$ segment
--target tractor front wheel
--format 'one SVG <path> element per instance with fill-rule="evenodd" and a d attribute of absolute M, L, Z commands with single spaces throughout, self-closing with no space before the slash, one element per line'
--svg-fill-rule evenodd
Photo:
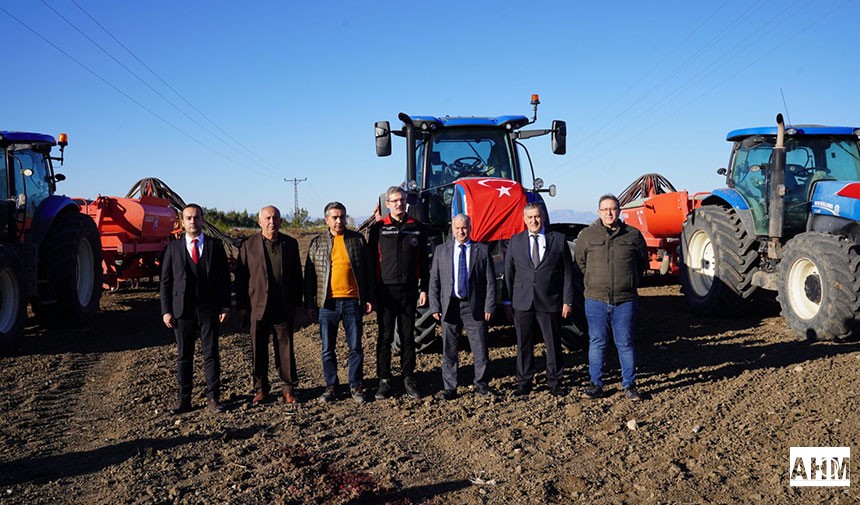
<path fill-rule="evenodd" d="M 50 303 L 35 303 L 34 309 L 40 325 L 51 328 L 82 325 L 90 322 L 98 311 L 102 285 L 101 248 L 98 230 L 92 219 L 85 215 L 75 212 L 67 212 L 58 215 L 40 248 L 39 261 L 40 277 L 49 283 L 53 289 L 56 298 Z"/>
<path fill-rule="evenodd" d="M 9 351 L 20 343 L 27 317 L 26 308 L 27 304 L 24 293 L 24 286 L 20 278 L 20 267 L 18 259 L 15 253 L 10 247 L 0 246 L 0 351 Z"/>
<path fill-rule="evenodd" d="M 786 244 L 779 270 L 779 292 L 777 297 L 788 327 L 804 340 L 842 340 L 858 331 L 860 327 L 860 257 L 859 246 L 840 236 L 817 232 L 799 234 Z"/>
<path fill-rule="evenodd" d="M 440 341 L 436 331 L 437 323 L 428 307 L 417 307 L 414 329 L 416 352 L 428 352 L 437 341 Z M 399 335 L 399 323 L 395 322 L 395 336 L 392 348 L 394 353 L 399 354 L 401 347 L 401 343 Z"/>

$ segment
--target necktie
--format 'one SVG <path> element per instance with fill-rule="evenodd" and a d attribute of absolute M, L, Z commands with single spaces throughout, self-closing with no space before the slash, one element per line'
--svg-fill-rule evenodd
<path fill-rule="evenodd" d="M 540 263 L 538 235 L 535 233 L 532 237 L 533 241 L 531 255 L 533 264 L 536 269 Z"/>
<path fill-rule="evenodd" d="M 194 238 L 196 239 L 192 239 L 192 249 L 191 256 L 192 260 L 195 265 L 198 264 L 199 260 L 199 253 L 197 243 L 198 245 L 198 239 Z"/>
<path fill-rule="evenodd" d="M 468 297 L 468 283 L 467 260 L 466 246 L 461 243 L 458 265 L 458 272 L 457 295 L 458 298 L 464 299 Z"/>

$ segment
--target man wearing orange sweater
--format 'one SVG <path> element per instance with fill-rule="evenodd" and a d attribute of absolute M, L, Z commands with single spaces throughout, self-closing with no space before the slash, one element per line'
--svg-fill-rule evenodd
<path fill-rule="evenodd" d="M 362 403 L 366 401 L 363 379 L 363 353 L 361 340 L 363 315 L 371 313 L 373 306 L 373 295 L 374 273 L 372 259 L 364 237 L 359 233 L 346 229 L 346 208 L 339 202 L 331 202 L 325 206 L 324 215 L 329 231 L 313 238 L 309 247 L 305 268 L 305 304 L 311 319 L 318 318 L 322 343 L 322 361 L 326 387 L 322 399 L 328 403 L 337 399 L 339 382 L 337 370 L 336 343 L 338 322 L 342 321 L 349 349 L 348 362 L 348 377 L 351 395 L 356 402 Z"/>

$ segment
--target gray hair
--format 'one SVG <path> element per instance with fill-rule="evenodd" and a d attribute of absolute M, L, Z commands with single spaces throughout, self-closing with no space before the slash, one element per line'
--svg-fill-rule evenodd
<path fill-rule="evenodd" d="M 541 204 L 535 201 L 531 201 L 533 202 L 528 202 L 524 207 L 523 211 L 524 213 L 530 210 L 536 209 L 541 210 L 541 214 L 543 215 L 542 208 Z"/>
<path fill-rule="evenodd" d="M 402 187 L 398 186 L 391 186 L 387 189 L 386 194 L 386 201 L 392 194 L 396 193 L 400 193 L 400 194 L 405 196 L 406 192 Z"/>
<path fill-rule="evenodd" d="M 336 201 L 332 201 L 327 204 L 324 209 L 324 217 L 328 217 L 329 210 L 334 209 L 341 210 L 345 216 L 347 212 L 345 206 L 340 202 Z"/>
<path fill-rule="evenodd" d="M 460 220 L 465 221 L 467 227 L 471 229 L 471 220 L 469 216 L 465 214 L 461 213 L 459 213 L 452 218 L 452 223 L 453 225 L 454 221 Z"/>

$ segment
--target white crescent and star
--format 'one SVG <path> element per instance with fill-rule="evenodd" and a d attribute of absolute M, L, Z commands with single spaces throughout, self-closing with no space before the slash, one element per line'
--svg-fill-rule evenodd
<path fill-rule="evenodd" d="M 478 184 L 485 187 L 493 189 L 499 192 L 499 199 L 504 195 L 511 197 L 510 191 L 514 186 L 509 186 L 499 185 L 494 187 L 487 183 L 494 182 L 499 182 L 503 184 L 505 181 L 497 179 L 484 179 L 479 181 L 478 180 Z"/>

